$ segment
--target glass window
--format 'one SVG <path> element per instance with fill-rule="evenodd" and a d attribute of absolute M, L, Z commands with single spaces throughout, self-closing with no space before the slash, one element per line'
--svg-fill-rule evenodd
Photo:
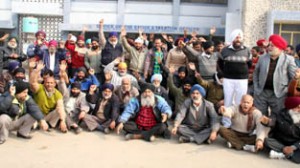
<path fill-rule="evenodd" d="M 203 3 L 218 4 L 227 4 L 228 0 L 181 0 L 182 3 Z"/>
<path fill-rule="evenodd" d="M 275 34 L 279 34 L 286 39 L 288 43 L 295 46 L 296 45 L 300 43 L 300 23 L 275 23 L 274 26 L 274 32 Z"/>
<path fill-rule="evenodd" d="M 129 1 L 142 2 L 172 2 L 172 0 L 127 0 L 125 1 Z"/>

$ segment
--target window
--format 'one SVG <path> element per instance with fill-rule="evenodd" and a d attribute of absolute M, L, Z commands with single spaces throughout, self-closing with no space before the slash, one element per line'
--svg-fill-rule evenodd
<path fill-rule="evenodd" d="M 274 33 L 280 35 L 286 39 L 288 43 L 294 46 L 297 46 L 295 45 L 300 44 L 300 23 L 275 23 L 274 28 Z"/>
<path fill-rule="evenodd" d="M 172 2 L 172 0 L 127 0 L 125 1 L 129 1 L 142 2 Z"/>
<path fill-rule="evenodd" d="M 226 5 L 228 1 L 229 0 L 181 0 L 181 3 L 201 3 L 216 4 L 225 4 Z"/>

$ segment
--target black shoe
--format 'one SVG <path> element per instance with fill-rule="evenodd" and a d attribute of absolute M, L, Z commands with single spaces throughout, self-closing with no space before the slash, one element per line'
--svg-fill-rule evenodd
<path fill-rule="evenodd" d="M 179 139 L 179 143 L 187 143 L 191 142 L 190 138 L 184 136 L 180 136 Z"/>
<path fill-rule="evenodd" d="M 18 132 L 17 133 L 17 137 L 25 139 L 31 139 L 33 137 L 29 135 L 27 136 L 23 135 Z"/>
<path fill-rule="evenodd" d="M 109 134 L 110 133 L 110 129 L 109 128 L 106 128 L 102 131 L 106 134 Z"/>
<path fill-rule="evenodd" d="M 164 138 L 167 139 L 171 139 L 171 134 L 170 130 L 167 129 L 164 133 Z"/>
<path fill-rule="evenodd" d="M 5 143 L 5 140 L 0 140 L 0 145 Z"/>
<path fill-rule="evenodd" d="M 82 132 L 82 130 L 79 126 L 75 128 L 74 129 L 75 134 L 78 134 Z"/>

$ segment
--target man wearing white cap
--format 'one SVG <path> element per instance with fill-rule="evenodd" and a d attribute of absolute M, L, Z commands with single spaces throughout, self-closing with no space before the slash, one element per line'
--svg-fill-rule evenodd
<path fill-rule="evenodd" d="M 126 29 L 123 27 L 121 30 L 122 46 L 123 44 L 123 46 L 129 54 L 130 65 L 129 70 L 133 72 L 137 72 L 141 75 L 143 75 L 144 69 L 144 64 L 147 52 L 148 52 L 147 48 L 143 46 L 144 42 L 144 40 L 142 37 L 138 37 L 134 42 L 134 47 L 133 47 L 127 42 L 126 35 Z"/>
<path fill-rule="evenodd" d="M 243 95 L 247 93 L 248 85 L 248 69 L 251 65 L 250 50 L 243 45 L 243 32 L 239 29 L 235 29 L 231 34 L 231 40 L 232 44 L 222 50 L 221 54 L 221 58 L 219 58 L 218 62 L 219 68 L 223 71 L 224 75 L 223 87 L 224 89 L 224 103 L 226 107 L 233 105 L 233 97 L 235 103 L 239 103 Z"/>

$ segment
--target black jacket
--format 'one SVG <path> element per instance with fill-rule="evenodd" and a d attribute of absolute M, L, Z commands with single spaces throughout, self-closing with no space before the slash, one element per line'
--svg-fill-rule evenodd
<path fill-rule="evenodd" d="M 14 98 L 7 92 L 6 93 L 0 96 L 0 115 L 2 114 L 6 114 L 10 116 L 11 118 L 15 118 L 20 113 L 19 109 L 20 109 L 18 105 L 12 103 Z M 35 102 L 31 97 L 28 97 L 30 98 L 25 101 L 23 111 L 21 112 L 21 116 L 27 114 L 31 115 L 33 118 L 39 121 L 43 119 L 44 117 L 43 113 L 41 111 Z"/>
<path fill-rule="evenodd" d="M 115 121 L 118 117 L 119 116 L 120 104 L 119 98 L 113 93 L 111 98 L 108 101 L 104 108 L 104 115 L 106 119 L 110 119 L 113 121 Z M 97 104 L 96 105 L 93 111 L 92 110 L 92 115 L 96 115 L 100 106 L 102 98 L 102 96 L 98 96 L 96 93 L 92 95 L 88 94 L 86 95 L 86 99 L 89 103 L 93 104 Z M 100 93 L 101 95 L 101 92 Z"/>
<path fill-rule="evenodd" d="M 294 124 L 292 119 L 287 109 L 276 116 L 272 116 L 272 120 L 270 124 L 269 122 L 269 126 L 273 128 L 272 131 L 273 133 L 272 138 L 274 138 L 282 143 L 287 146 L 294 145 L 299 149 L 300 149 L 300 123 L 296 124 Z"/>

